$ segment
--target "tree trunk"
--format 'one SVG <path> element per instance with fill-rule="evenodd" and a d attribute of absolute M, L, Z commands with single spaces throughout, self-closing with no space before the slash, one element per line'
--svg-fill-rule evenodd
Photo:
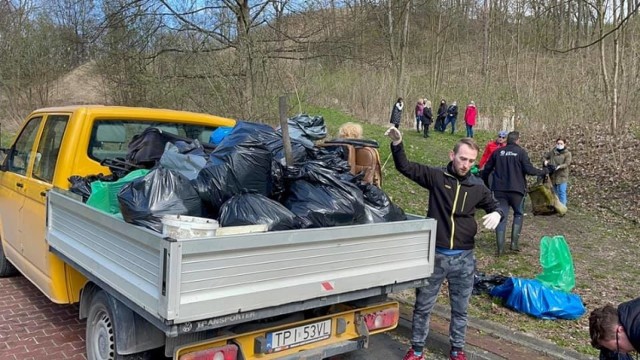
<path fill-rule="evenodd" d="M 483 13 L 484 18 L 483 31 L 483 49 L 482 68 L 481 73 L 483 77 L 488 77 L 488 71 L 490 52 L 489 46 L 490 44 L 489 40 L 490 20 L 490 0 L 484 0 Z"/>

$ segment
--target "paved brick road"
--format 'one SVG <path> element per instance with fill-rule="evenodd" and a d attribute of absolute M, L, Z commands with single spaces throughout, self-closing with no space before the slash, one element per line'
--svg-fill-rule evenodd
<path fill-rule="evenodd" d="M 78 307 L 74 305 L 60 305 L 54 304 L 26 279 L 22 276 L 7 278 L 0 278 L 0 360 L 53 360 L 72 359 L 76 360 L 85 359 L 84 332 L 84 321 L 78 320 Z"/>

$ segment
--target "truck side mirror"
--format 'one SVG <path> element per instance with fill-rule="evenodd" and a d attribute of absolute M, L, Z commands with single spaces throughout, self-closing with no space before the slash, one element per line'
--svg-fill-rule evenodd
<path fill-rule="evenodd" d="M 8 156 L 11 149 L 4 148 L 0 148 L 0 171 L 6 171 L 8 167 Z"/>

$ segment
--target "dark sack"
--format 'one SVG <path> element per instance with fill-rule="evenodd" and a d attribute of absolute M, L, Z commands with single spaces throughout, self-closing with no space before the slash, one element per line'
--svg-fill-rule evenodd
<path fill-rule="evenodd" d="M 131 182 L 123 187 L 118 194 L 118 199 L 123 217 L 126 222 L 144 226 L 162 233 L 161 217 L 165 215 L 177 215 L 202 216 L 202 210 L 201 200 L 195 189 L 187 178 L 178 172 L 162 168 L 157 168 L 146 175 Z"/>
<path fill-rule="evenodd" d="M 166 144 L 170 142 L 177 145 L 180 149 L 180 153 L 200 153 L 205 151 L 202 145 L 196 140 L 183 137 L 152 127 L 149 127 L 140 134 L 135 135 L 130 142 L 128 146 L 128 151 L 125 160 L 130 163 L 148 169 L 154 168 L 164 152 Z"/>
<path fill-rule="evenodd" d="M 284 166 L 285 162 L 284 146 L 283 144 L 282 135 L 270 126 L 263 124 L 240 121 L 236 125 L 231 133 L 221 141 L 216 150 L 216 152 L 224 151 L 224 147 L 233 147 L 240 142 L 253 141 L 263 144 L 270 150 L 276 162 Z M 304 163 L 307 157 L 307 150 L 302 143 L 295 139 L 291 139 L 292 155 L 294 163 Z"/>
<path fill-rule="evenodd" d="M 362 200 L 338 187 L 329 186 L 316 183 L 311 183 L 305 180 L 298 180 L 289 187 L 288 194 L 284 201 L 284 205 L 295 214 L 304 220 L 306 227 L 314 228 L 361 224 L 366 222 L 366 218 L 363 205 Z M 354 190 L 359 190 L 354 185 Z"/>
<path fill-rule="evenodd" d="M 222 158 L 227 154 L 232 153 L 239 144 L 260 144 L 260 147 L 268 149 L 272 156 L 270 181 L 271 185 L 271 193 L 266 195 L 271 198 L 275 199 L 279 199 L 284 190 L 283 175 L 286 164 L 282 136 L 268 125 L 241 121 L 236 124 L 231 133 L 226 136 L 220 143 L 214 152 L 216 157 Z M 291 140 L 292 154 L 294 164 L 301 164 L 305 162 L 307 158 L 307 150 L 299 141 Z"/>
<path fill-rule="evenodd" d="M 278 230 L 299 229 L 302 225 L 300 219 L 283 205 L 260 194 L 242 194 L 234 196 L 223 204 L 220 210 L 220 216 L 219 221 L 221 226 L 236 226 L 260 224 L 267 224 L 269 231 Z"/>
<path fill-rule="evenodd" d="M 233 138 L 230 134 L 220 145 L 227 144 L 227 146 L 221 146 L 211 153 L 207 166 L 200 171 L 194 182 L 196 188 L 202 199 L 206 204 L 211 215 L 216 217 L 222 204 L 236 194 L 245 193 L 257 193 L 269 197 L 272 191 L 272 168 L 273 156 L 267 147 L 253 138 Z M 231 146 L 229 139 L 234 139 L 238 141 Z"/>
<path fill-rule="evenodd" d="M 301 167 L 289 172 L 292 182 L 285 194 L 283 205 L 305 221 L 305 227 L 326 227 L 367 223 L 367 214 L 365 210 L 363 192 L 353 183 L 354 177 L 348 173 L 338 173 L 325 167 L 325 163 L 318 161 L 309 161 Z"/>
<path fill-rule="evenodd" d="M 367 222 L 373 223 L 386 222 L 400 221 L 408 219 L 403 209 L 394 204 L 382 190 L 376 186 L 370 183 L 360 183 L 359 186 L 363 193 L 365 206 L 367 211 Z"/>

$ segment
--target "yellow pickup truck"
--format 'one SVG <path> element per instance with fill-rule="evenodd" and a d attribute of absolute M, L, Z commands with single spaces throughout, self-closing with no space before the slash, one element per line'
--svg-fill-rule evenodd
<path fill-rule="evenodd" d="M 92 360 L 125 359 L 129 356 L 163 348 L 165 356 L 183 360 L 206 359 L 319 359 L 366 347 L 370 335 L 393 329 L 398 323 L 398 304 L 385 298 L 391 292 L 421 286 L 433 270 L 435 221 L 411 216 L 405 221 L 385 223 L 219 236 L 182 240 L 168 237 L 88 206 L 69 191 L 69 176 L 76 175 L 109 174 L 109 168 L 101 164 L 106 159 L 125 157 L 131 139 L 149 126 L 206 143 L 214 130 L 221 126 L 235 126 L 236 120 L 205 114 L 159 109 L 101 106 L 96 105 L 38 109 L 29 115 L 6 154 L 0 170 L 0 276 L 11 276 L 19 271 L 56 304 L 80 303 L 79 317 L 87 318 L 86 333 L 87 359 Z"/>

